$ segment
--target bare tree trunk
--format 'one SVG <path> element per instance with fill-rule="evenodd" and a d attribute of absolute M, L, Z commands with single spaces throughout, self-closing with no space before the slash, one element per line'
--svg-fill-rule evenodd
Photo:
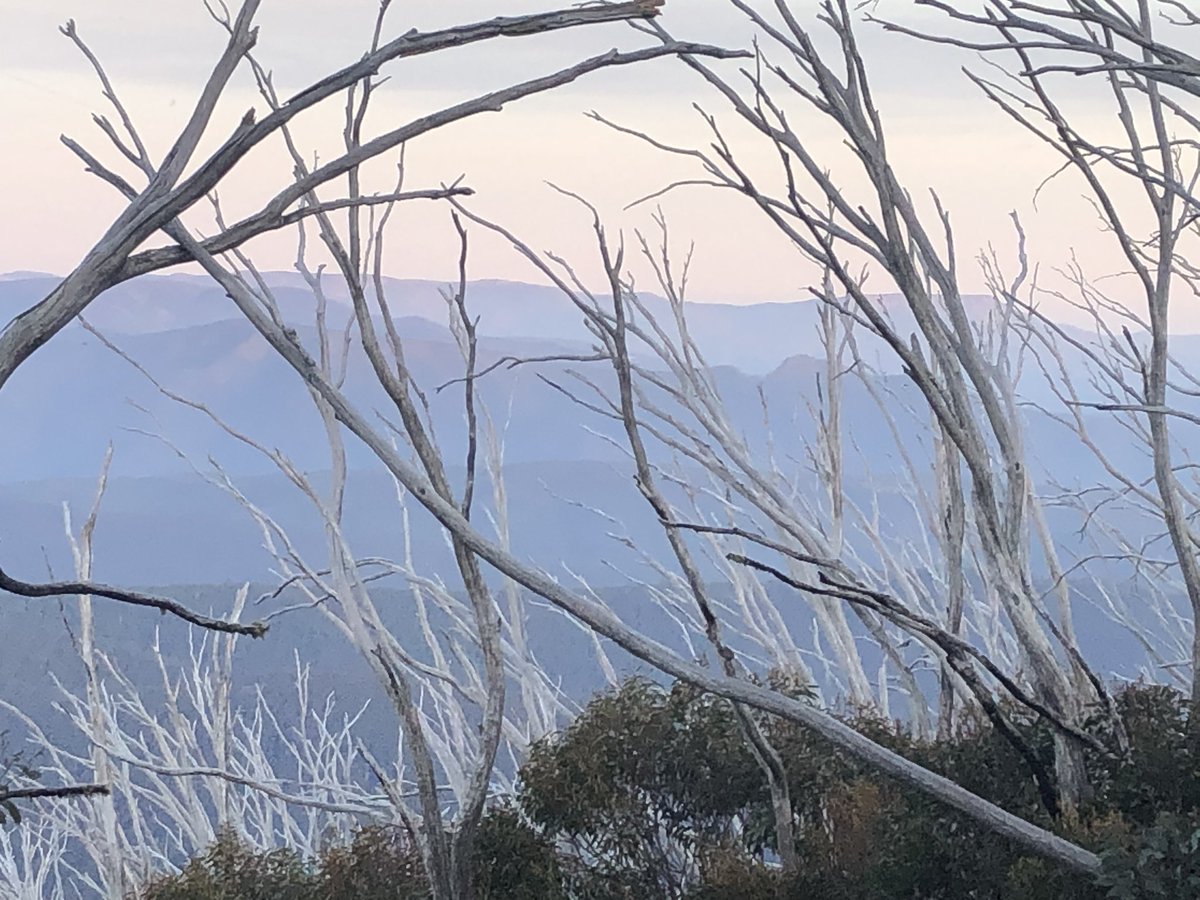
<path fill-rule="evenodd" d="M 965 592 L 964 544 L 965 536 L 965 504 L 962 490 L 959 453 L 941 426 L 938 426 L 937 467 L 939 476 L 939 495 L 942 501 L 943 519 L 939 533 L 942 542 L 945 571 L 944 577 L 948 588 L 946 627 L 951 635 L 960 636 L 963 623 Z M 957 691 L 951 668 L 943 661 L 940 684 L 937 736 L 938 741 L 946 741 L 952 738 L 954 726 L 954 703 Z"/>
<path fill-rule="evenodd" d="M 114 769 L 105 749 L 108 739 L 108 724 L 96 656 L 94 619 L 91 596 L 79 595 L 80 630 L 78 641 L 78 649 L 85 671 L 90 734 L 91 777 L 96 783 L 108 785 L 114 781 Z M 91 837 L 99 846 L 96 855 L 101 863 L 101 878 L 110 900 L 123 900 L 131 886 L 126 880 L 122 846 L 118 838 L 117 815 L 113 796 L 109 793 L 96 799 L 100 834 Z M 77 540 L 71 532 L 69 518 L 67 524 L 67 533 L 72 545 L 76 575 L 83 582 L 92 578 L 93 536 L 100 504 L 105 491 L 112 452 L 111 445 L 104 460 L 94 504 Z"/>

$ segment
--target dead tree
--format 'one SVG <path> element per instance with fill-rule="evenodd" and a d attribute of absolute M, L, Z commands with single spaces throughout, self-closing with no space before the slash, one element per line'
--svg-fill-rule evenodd
<path fill-rule="evenodd" d="M 747 195 L 804 254 L 829 271 L 854 318 L 886 345 L 918 390 L 944 439 L 943 472 L 962 468 L 967 478 L 972 538 L 978 550 L 981 578 L 1003 607 L 1038 704 L 1060 725 L 1057 782 L 1061 800 L 1072 807 L 1087 793 L 1081 745 L 1073 736 L 1093 695 L 1093 685 L 1074 680 L 1069 659 L 1078 656 L 1076 647 L 1060 646 L 1065 635 L 1047 624 L 1033 576 L 1028 531 L 1031 487 L 1028 461 L 1003 353 L 983 345 L 963 301 L 949 215 L 934 198 L 932 217 L 923 214 L 891 168 L 883 123 L 876 108 L 848 2 L 823 2 L 818 19 L 834 34 L 836 50 L 832 58 L 818 49 L 809 28 L 785 2 L 778 3 L 773 17 L 740 0 L 732 2 L 770 41 L 753 68 L 728 76 L 699 58 L 684 59 L 767 144 L 779 160 L 780 183 L 766 184 L 748 174 L 715 118 L 708 118 L 714 134 L 713 148 L 699 157 L 712 181 Z M 869 188 L 869 202 L 848 196 L 798 133 L 792 101 L 833 123 L 844 137 Z M 879 269 L 899 292 L 916 330 L 904 335 L 876 298 L 866 291 L 846 260 L 852 255 Z M 846 584 L 837 562 L 805 549 L 825 567 L 825 579 Z M 953 594 L 943 616 L 952 637 L 957 627 Z M 956 525 L 943 535 L 949 549 L 959 542 Z M 664 40 L 672 40 L 660 26 L 646 26 Z"/>
<path fill-rule="evenodd" d="M 814 50 L 806 32 L 783 7 L 784 30 L 754 17 L 796 59 L 809 88 L 782 70 L 771 70 L 787 89 L 836 119 L 860 154 L 880 198 L 880 222 L 846 200 L 797 140 L 759 77 L 752 77 L 749 103 L 701 59 L 742 55 L 678 41 L 656 30 L 657 45 L 642 50 L 610 52 L 550 75 L 490 93 L 367 140 L 356 133 L 351 119 L 345 154 L 310 171 L 302 169 L 264 210 L 201 241 L 180 217 L 212 190 L 249 149 L 283 129 L 298 111 L 357 86 L 364 95 L 377 69 L 393 59 L 472 41 L 609 21 L 653 18 L 658 4 L 642 2 L 587 7 L 397 38 L 283 103 L 272 102 L 260 122 L 248 115 L 240 129 L 189 176 L 183 176 L 231 70 L 251 52 L 256 1 L 248 0 L 228 25 L 231 40 L 184 132 L 161 164 L 151 160 L 119 102 L 125 137 L 111 124 L 104 131 L 148 185 L 140 191 L 78 145 L 72 146 L 91 169 L 129 199 L 131 204 L 80 266 L 43 302 L 16 319 L 0 338 L 0 385 L 26 357 L 78 314 L 104 288 L 140 273 L 188 260 L 197 262 L 224 290 L 249 322 L 313 393 L 320 408 L 370 450 L 393 477 L 449 533 L 478 628 L 488 628 L 496 615 L 494 599 L 474 580 L 482 562 L 659 670 L 752 709 L 809 726 L 841 749 L 916 788 L 1030 851 L 1087 874 L 1100 866 L 1096 855 L 982 800 L 961 787 L 890 752 L 808 702 L 685 659 L 622 621 L 594 598 L 570 589 L 483 533 L 472 519 L 470 505 L 444 482 L 444 463 L 424 429 L 395 334 L 377 335 L 362 274 L 361 231 L 342 238 L 321 222 L 333 210 L 416 198 L 417 194 L 359 195 L 356 182 L 361 163 L 440 126 L 572 80 L 594 70 L 662 56 L 679 56 L 695 68 L 791 162 L 799 162 L 834 213 L 825 215 L 793 189 L 777 200 L 757 189 L 718 140 L 721 170 L 812 256 L 825 262 L 864 319 L 900 356 L 969 473 L 971 509 L 985 575 L 1003 604 L 1033 673 L 1031 693 L 1012 680 L 1006 685 L 1055 723 L 1063 748 L 1075 747 L 1080 700 L 1041 617 L 1031 582 L 1024 528 L 1029 486 L 1017 425 L 961 307 L 951 250 L 941 253 L 892 174 L 844 4 L 824 7 L 845 51 L 848 74 L 840 81 Z M 390 434 L 348 397 L 324 359 L 316 359 L 279 318 L 238 261 L 237 248 L 257 233 L 313 217 L 351 290 L 359 334 L 374 371 L 395 406 L 416 460 L 399 451 Z M 967 643 L 858 579 L 844 562 L 809 551 L 801 528 L 791 544 L 773 544 L 786 558 L 823 576 L 802 589 L 826 601 L 835 634 L 846 603 L 867 622 L 887 620 L 936 644 L 949 662 L 972 661 L 955 671 L 965 680 L 983 660 Z M 920 326 L 921 342 L 911 343 L 896 333 L 848 271 L 834 245 L 843 241 L 881 264 L 897 280 Z M 471 825 L 450 834 L 426 830 L 426 860 L 436 897 L 462 896 Z M 378 668 L 395 682 L 394 699 L 402 717 L 415 715 L 406 702 L 407 688 L 384 647 Z M 422 762 L 419 803 L 428 824 L 441 821 L 428 767 Z M 488 773 L 482 765 L 472 776 L 466 809 L 480 810 Z M 334 201 L 317 200 L 316 190 L 345 176 L 349 195 Z M 1065 750 L 1060 767 L 1068 798 L 1078 787 L 1073 755 Z M 159 230 L 174 243 L 161 249 L 135 252 L 138 245 Z M 616 283 L 612 291 L 617 333 L 629 294 Z M 502 707 L 501 683 L 492 678 L 485 703 L 489 711 Z M 623 415 L 635 453 L 642 419 Z M 451 200 L 465 191 L 452 186 L 418 195 Z M 631 374 L 618 343 L 614 346 L 618 377 Z M 500 733 L 494 712 L 483 719 L 490 736 Z M 684 359 L 681 368 L 702 372 L 702 361 Z M 643 491 L 661 518 L 652 484 Z M 719 629 L 709 638 L 724 660 Z M 766 478 L 761 488 L 768 498 L 778 489 Z M 762 747 L 760 758 L 771 768 L 770 747 Z M 797 521 L 780 516 L 777 525 L 786 529 Z M 676 556 L 686 570 L 687 553 Z"/>
<path fill-rule="evenodd" d="M 154 159 L 101 66 L 70 21 L 62 30 L 92 64 L 120 123 L 99 115 L 95 120 L 122 159 L 146 185 L 140 188 L 70 138 L 63 141 L 93 172 L 123 194 L 130 205 L 76 269 L 43 301 L 16 317 L 0 335 L 0 386 L 30 354 L 81 313 L 100 292 L 125 279 L 191 258 L 217 265 L 212 254 L 225 254 L 246 264 L 248 280 L 236 274 L 239 298 L 253 297 L 255 319 L 283 327 L 269 296 L 251 281 L 254 271 L 241 249 L 247 241 L 268 231 L 312 220 L 350 292 L 363 345 L 375 374 L 394 404 L 429 489 L 467 521 L 473 507 L 471 484 L 462 497 L 454 495 L 443 460 L 426 428 L 382 292 L 374 292 L 386 322 L 386 337 L 377 335 L 368 296 L 366 249 L 372 236 L 363 234 L 363 210 L 416 199 L 443 199 L 470 193 L 462 185 L 373 196 L 360 192 L 360 166 L 433 130 L 568 83 L 597 70 L 677 54 L 730 55 L 699 44 L 657 45 L 629 51 L 613 50 L 531 80 L 490 91 L 374 136 L 364 134 L 364 116 L 380 68 L 395 61 L 492 39 L 540 34 L 572 27 L 653 18 L 661 4 L 641 0 L 505 18 L 428 33 L 412 31 L 384 43 L 382 36 L 388 2 L 382 3 L 370 48 L 364 58 L 323 78 L 283 101 L 276 93 L 269 73 L 254 58 L 256 0 L 246 0 L 235 15 L 209 7 L 230 38 L 182 133 L 161 161 Z M 347 617 L 342 621 L 375 666 L 397 707 L 416 773 L 422 824 L 419 839 L 435 898 L 470 895 L 470 860 L 475 830 L 483 812 L 504 725 L 506 670 L 498 607 L 484 580 L 477 552 L 452 530 L 451 540 L 483 661 L 480 738 L 459 803 L 456 828 L 446 828 L 433 758 L 400 649 L 380 623 L 364 591 L 355 560 L 346 553 L 333 516 L 328 520 L 334 585 Z M 218 215 L 218 235 L 198 241 L 182 219 L 196 203 L 216 193 L 222 181 L 253 148 L 272 137 L 281 137 L 295 162 L 295 178 L 258 212 L 228 226 Z M 317 167 L 308 166 L 293 143 L 288 125 L 296 115 L 328 98 L 348 97 L 344 153 Z M 205 161 L 193 158 L 231 75 L 242 64 L 251 67 L 269 110 L 261 119 L 250 109 L 237 130 Z M 113 590 L 83 583 L 32 586 L 6 577 L 1 586 L 33 595 L 70 592 L 111 596 Z M 160 230 L 170 235 L 176 246 L 135 253 L 140 244 Z M 317 390 L 313 396 L 329 428 L 337 433 L 336 408 Z M 318 198 L 318 190 L 344 178 L 346 196 L 326 203 Z M 186 613 L 168 602 L 126 593 L 118 599 Z M 342 235 L 333 225 L 332 212 L 349 210 L 349 231 Z M 322 345 L 321 380 L 333 378 L 327 343 Z M 472 354 L 469 322 L 460 298 L 468 357 Z M 225 630 L 261 633 L 262 626 L 230 625 Z M 331 451 L 340 453 L 340 435 L 332 435 Z M 286 331 L 282 338 L 297 350 L 294 333 Z"/>
<path fill-rule="evenodd" d="M 1061 171 L 1074 173 L 1092 197 L 1099 220 L 1129 271 L 1118 289 L 1099 290 L 1085 272 L 1073 270 L 1074 302 L 1094 315 L 1096 342 L 1075 348 L 1092 364 L 1098 396 L 1081 396 L 1071 385 L 1061 384 L 1068 423 L 1105 465 L 1107 453 L 1090 440 L 1079 412 L 1093 410 L 1123 417 L 1152 462 L 1152 484 L 1133 483 L 1116 471 L 1113 492 L 1135 497 L 1159 521 L 1173 558 L 1171 569 L 1189 600 L 1193 619 L 1189 665 L 1193 701 L 1200 695 L 1200 631 L 1200 563 L 1196 559 L 1197 536 L 1191 522 L 1197 508 L 1195 489 L 1172 432 L 1197 424 L 1185 405 L 1194 392 L 1194 378 L 1171 357 L 1170 312 L 1182 294 L 1194 295 L 1197 271 L 1190 256 L 1197 229 L 1196 132 L 1200 124 L 1190 106 L 1200 94 L 1200 63 L 1184 47 L 1189 28 L 1200 24 L 1200 17 L 1185 4 L 1171 0 L 1139 0 L 1130 8 L 1115 2 L 1079 0 L 1060 10 L 1007 2 L 994 3 L 988 15 L 975 15 L 947 3 L 923 2 L 942 11 L 950 21 L 972 27 L 963 37 L 913 32 L 894 23 L 884 23 L 890 29 L 1012 60 L 1005 81 L 968 73 L 987 98 L 1063 159 Z M 1120 126 L 1119 144 L 1086 134 L 1055 86 L 1063 78 L 1086 79 L 1111 98 Z"/>

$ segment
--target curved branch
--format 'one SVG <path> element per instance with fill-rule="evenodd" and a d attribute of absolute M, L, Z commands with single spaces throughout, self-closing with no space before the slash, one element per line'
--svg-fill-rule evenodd
<path fill-rule="evenodd" d="M 42 583 L 30 583 L 12 577 L 0 567 L 0 590 L 19 596 L 30 598 L 44 598 L 78 594 L 102 597 L 128 605 L 154 608 L 207 630 L 260 638 L 267 632 L 267 626 L 261 622 L 243 624 L 209 617 L 193 611 L 170 599 L 88 581 L 73 581 Z"/>

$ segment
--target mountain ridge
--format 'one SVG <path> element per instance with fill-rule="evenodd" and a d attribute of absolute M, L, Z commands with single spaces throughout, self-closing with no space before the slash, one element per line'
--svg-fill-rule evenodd
<path fill-rule="evenodd" d="M 729 365 L 749 374 L 763 375 L 797 352 L 819 355 L 817 344 L 819 309 L 815 300 L 808 298 L 742 304 L 688 300 L 688 328 L 712 366 Z M 173 330 L 241 318 L 233 304 L 207 276 L 186 273 L 144 275 L 106 291 L 96 299 L 85 314 L 89 322 L 108 334 L 141 334 Z M 480 279 L 467 282 L 468 307 L 479 316 L 479 334 L 496 338 L 528 338 L 589 344 L 593 341 L 582 315 L 556 287 L 502 279 Z M 384 278 L 390 314 L 396 319 L 420 318 L 446 327 L 450 313 L 442 293 L 452 282 L 390 277 Z M 310 290 L 297 272 L 269 271 L 262 275 L 275 294 L 287 323 L 312 322 L 313 302 Z M 9 319 L 42 298 L 58 283 L 54 276 L 12 274 L 11 278 L 0 275 L 0 318 Z M 332 328 L 348 321 L 352 313 L 346 287 L 339 279 L 327 278 L 321 283 L 329 305 L 328 320 Z M 672 319 L 667 300 L 653 293 L 640 293 L 642 300 L 661 323 Z M 898 369 L 886 352 L 867 338 L 863 348 L 873 354 L 872 363 L 892 372 Z M 882 302 L 895 313 L 902 332 L 910 329 L 906 311 L 895 296 L 885 295 Z M 991 298 L 972 295 L 966 298 L 969 306 L 983 308 Z"/>

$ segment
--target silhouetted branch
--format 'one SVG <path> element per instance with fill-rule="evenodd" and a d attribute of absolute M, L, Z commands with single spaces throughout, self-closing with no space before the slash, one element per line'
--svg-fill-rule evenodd
<path fill-rule="evenodd" d="M 111 793 L 110 786 L 102 784 L 80 784 L 52 787 L 41 787 L 10 789 L 0 789 L 0 803 L 18 800 L 41 799 L 55 799 L 107 795 Z"/>
<path fill-rule="evenodd" d="M 232 634 L 246 635 L 256 638 L 264 637 L 268 627 L 261 622 L 243 624 L 212 618 L 190 610 L 174 600 L 93 582 L 71 581 L 40 583 L 31 583 L 14 578 L 0 568 L 0 589 L 19 596 L 30 598 L 43 598 L 76 595 L 86 595 L 102 597 L 127 605 L 153 608 L 207 630 Z"/>

